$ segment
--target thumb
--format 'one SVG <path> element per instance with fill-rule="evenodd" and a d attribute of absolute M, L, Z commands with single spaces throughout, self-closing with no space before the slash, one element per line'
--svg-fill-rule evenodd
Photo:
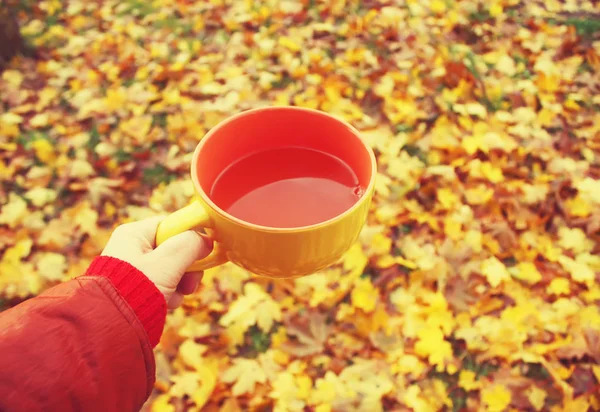
<path fill-rule="evenodd" d="M 168 273 L 173 276 L 181 277 L 189 266 L 194 262 L 207 256 L 212 251 L 212 242 L 206 237 L 195 231 L 189 230 L 168 239 L 163 243 L 151 252 L 157 263 L 164 267 L 164 272 Z"/>

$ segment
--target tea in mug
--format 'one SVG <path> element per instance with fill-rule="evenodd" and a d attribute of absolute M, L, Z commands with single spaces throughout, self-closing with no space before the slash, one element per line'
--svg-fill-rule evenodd
<path fill-rule="evenodd" d="M 315 150 L 297 147 L 287 147 L 263 151 L 248 155 L 230 165 L 216 179 L 209 195 L 216 205 L 231 215 L 246 222 L 263 226 L 281 228 L 292 228 L 313 225 L 336 217 L 352 207 L 360 198 L 363 192 L 356 175 L 350 167 L 341 160 L 329 154 Z"/>

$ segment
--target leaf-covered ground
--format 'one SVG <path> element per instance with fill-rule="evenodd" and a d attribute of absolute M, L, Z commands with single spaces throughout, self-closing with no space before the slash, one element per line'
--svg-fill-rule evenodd
<path fill-rule="evenodd" d="M 389 0 L 209 0 L 15 1 L 26 42 L 37 49 L 37 57 L 16 59 L 0 77 L 0 304 L 5 309 L 62 280 L 81 274 L 118 223 L 172 211 L 186 204 L 194 192 L 188 176 L 190 153 L 208 129 L 233 113 L 265 105 L 299 105 L 339 114 L 360 129 L 377 154 L 379 173 L 373 207 L 361 239 L 337 266 L 298 280 L 273 281 L 255 277 L 230 264 L 206 273 L 202 289 L 169 317 L 167 327 L 156 353 L 158 382 L 146 409 L 157 412 L 190 410 L 223 411 L 438 411 L 483 410 L 578 411 L 600 410 L 600 5 L 594 0 Z"/>

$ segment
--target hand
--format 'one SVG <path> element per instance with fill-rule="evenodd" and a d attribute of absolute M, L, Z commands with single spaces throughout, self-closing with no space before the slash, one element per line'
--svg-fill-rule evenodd
<path fill-rule="evenodd" d="M 137 222 L 125 224 L 117 227 L 111 236 L 104 250 L 101 255 L 114 257 L 129 263 L 146 275 L 156 286 L 164 296 L 170 309 L 180 307 L 184 296 L 192 293 L 198 288 L 204 272 L 184 272 L 194 261 L 206 257 L 211 251 L 212 243 L 207 239 L 195 231 L 187 231 L 169 239 L 159 246 L 155 248 L 155 238 L 158 225 L 164 217 L 154 217 Z"/>

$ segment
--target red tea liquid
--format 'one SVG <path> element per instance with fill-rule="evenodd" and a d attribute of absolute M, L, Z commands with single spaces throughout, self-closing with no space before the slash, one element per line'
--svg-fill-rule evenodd
<path fill-rule="evenodd" d="M 351 168 L 338 158 L 322 152 L 303 148 L 290 147 L 264 151 L 252 154 L 237 161 L 224 170 L 215 181 L 211 190 L 210 197 L 219 207 L 234 216 L 247 222 L 263 226 L 283 228 L 289 228 L 313 225 L 330 219 L 344 212 L 354 205 L 362 194 L 357 177 Z"/>

